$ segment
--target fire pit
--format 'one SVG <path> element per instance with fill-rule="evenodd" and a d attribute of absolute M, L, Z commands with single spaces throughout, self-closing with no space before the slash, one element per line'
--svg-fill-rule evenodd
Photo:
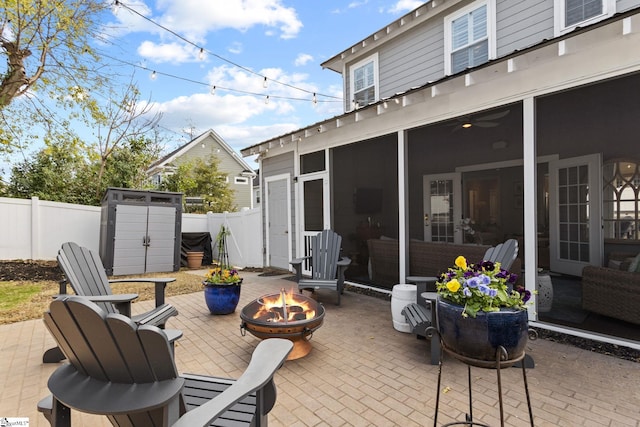
<path fill-rule="evenodd" d="M 277 337 L 291 340 L 294 346 L 292 351 L 286 360 L 294 360 L 305 356 L 312 350 L 309 341 L 314 331 L 322 325 L 325 312 L 324 307 L 312 299 L 304 295 L 292 292 L 287 293 L 283 289 L 280 293 L 263 296 L 245 306 L 240 313 L 241 321 L 241 332 L 244 337 L 246 329 L 256 337 L 263 339 Z"/>

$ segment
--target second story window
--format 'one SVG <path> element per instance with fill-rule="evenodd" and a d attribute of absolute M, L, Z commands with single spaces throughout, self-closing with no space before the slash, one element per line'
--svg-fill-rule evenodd
<path fill-rule="evenodd" d="M 560 23 L 556 29 L 557 34 L 573 30 L 576 26 L 584 26 L 612 15 L 615 11 L 615 0 L 555 0 L 555 4 L 556 22 Z"/>
<path fill-rule="evenodd" d="M 361 61 L 350 67 L 350 91 L 353 103 L 352 108 L 365 106 L 378 100 L 378 59 L 376 54 Z"/>
<path fill-rule="evenodd" d="M 494 52 L 495 38 L 492 33 L 494 27 L 493 22 L 492 1 L 475 2 L 469 6 L 445 18 L 445 52 L 446 56 L 445 67 L 445 74 L 450 75 L 484 63 L 495 56 Z"/>

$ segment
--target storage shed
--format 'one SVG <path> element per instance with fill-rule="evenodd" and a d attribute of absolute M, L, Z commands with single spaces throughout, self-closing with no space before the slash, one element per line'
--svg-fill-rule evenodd
<path fill-rule="evenodd" d="M 182 193 L 125 189 L 121 188 L 108 188 L 102 200 L 100 240 L 100 256 L 108 275 L 122 275 L 158 272 L 178 271 L 180 267 L 182 206 Z"/>

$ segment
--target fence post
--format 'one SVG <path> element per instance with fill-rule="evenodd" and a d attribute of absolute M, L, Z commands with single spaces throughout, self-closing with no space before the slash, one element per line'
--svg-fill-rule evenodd
<path fill-rule="evenodd" d="M 38 260 L 39 250 L 38 243 L 40 239 L 40 209 L 39 198 L 34 195 L 31 199 L 31 231 L 30 252 L 32 260 Z"/>

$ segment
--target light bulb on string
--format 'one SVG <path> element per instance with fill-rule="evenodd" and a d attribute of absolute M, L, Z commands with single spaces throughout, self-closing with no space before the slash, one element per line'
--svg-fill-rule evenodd
<path fill-rule="evenodd" d="M 317 98 L 316 93 L 313 93 L 312 101 L 314 105 L 317 105 Z"/>
<path fill-rule="evenodd" d="M 265 104 L 269 104 L 270 100 L 270 98 L 268 94 L 265 99 Z"/>
<path fill-rule="evenodd" d="M 267 88 L 268 86 L 267 78 L 265 75 L 263 82 L 263 88 Z"/>
<path fill-rule="evenodd" d="M 205 53 L 203 48 L 200 48 L 200 50 L 198 56 L 199 60 L 204 60 L 205 56 Z"/>
<path fill-rule="evenodd" d="M 215 95 L 216 90 L 216 86 L 214 86 L 216 85 L 212 86 L 210 91 L 211 95 Z"/>
<path fill-rule="evenodd" d="M 151 80 L 156 80 L 157 78 L 157 74 L 155 70 L 151 73 L 150 79 L 151 77 Z"/>

